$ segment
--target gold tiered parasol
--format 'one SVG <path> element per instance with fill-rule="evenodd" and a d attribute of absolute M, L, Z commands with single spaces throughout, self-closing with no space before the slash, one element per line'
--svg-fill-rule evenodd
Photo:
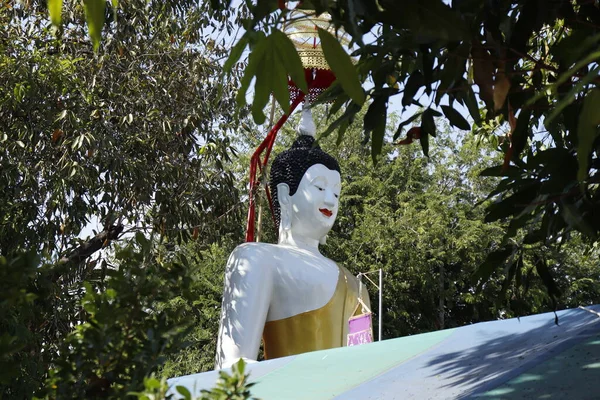
<path fill-rule="evenodd" d="M 335 76 L 332 72 L 325 58 L 321 45 L 317 28 L 325 29 L 338 38 L 340 42 L 344 47 L 349 48 L 350 41 L 349 36 L 340 29 L 336 30 L 332 24 L 330 14 L 324 13 L 317 16 L 313 10 L 295 10 L 289 13 L 288 20 L 283 28 L 284 33 L 291 39 L 294 44 L 299 55 L 304 68 L 310 92 L 305 95 L 310 103 L 328 87 L 334 82 Z M 296 96 L 300 94 L 298 89 L 292 82 L 290 89 L 291 101 L 293 102 Z"/>
<path fill-rule="evenodd" d="M 319 16 L 314 16 L 314 11 L 310 10 L 294 10 L 289 15 L 289 20 L 285 25 L 283 29 L 284 33 L 291 39 L 295 46 L 305 68 L 330 69 L 324 57 L 319 38 L 317 28 L 322 28 L 334 33 L 330 20 L 329 14 L 324 13 Z"/>

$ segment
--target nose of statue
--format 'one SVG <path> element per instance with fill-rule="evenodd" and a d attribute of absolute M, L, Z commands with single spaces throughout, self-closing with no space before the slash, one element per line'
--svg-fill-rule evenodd
<path fill-rule="evenodd" d="M 335 193 L 331 190 L 326 190 L 325 198 L 324 201 L 324 205 L 330 208 L 334 207 L 336 203 L 337 198 L 336 200 Z"/>

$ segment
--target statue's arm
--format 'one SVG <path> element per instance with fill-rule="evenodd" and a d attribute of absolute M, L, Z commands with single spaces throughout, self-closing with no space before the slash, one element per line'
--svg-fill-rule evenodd
<path fill-rule="evenodd" d="M 241 358 L 248 360 L 256 360 L 272 294 L 273 282 L 273 267 L 265 262 L 264 253 L 261 257 L 262 249 L 254 244 L 244 244 L 236 248 L 231 254 L 227 263 L 220 325 L 217 342 L 216 369 L 225 368 L 230 366 Z"/>

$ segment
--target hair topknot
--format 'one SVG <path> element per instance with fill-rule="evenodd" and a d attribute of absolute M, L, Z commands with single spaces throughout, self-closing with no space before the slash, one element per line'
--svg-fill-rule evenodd
<path fill-rule="evenodd" d="M 274 215 L 277 226 L 279 226 L 280 220 L 280 209 L 277 194 L 277 185 L 280 183 L 287 183 L 290 190 L 290 195 L 295 194 L 302 178 L 306 172 L 312 165 L 321 164 L 331 170 L 337 171 L 341 173 L 339 165 L 336 159 L 321 149 L 315 142 L 315 138 L 307 135 L 300 135 L 294 142 L 290 149 L 284 151 L 276 157 L 271 167 L 270 174 L 270 181 L 269 185 L 272 194 Z"/>

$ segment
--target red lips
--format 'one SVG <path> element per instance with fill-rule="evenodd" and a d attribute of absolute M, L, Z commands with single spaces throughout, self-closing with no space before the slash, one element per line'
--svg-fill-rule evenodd
<path fill-rule="evenodd" d="M 328 217 L 330 217 L 334 214 L 333 213 L 331 210 L 324 208 L 318 210 L 324 215 Z"/>

